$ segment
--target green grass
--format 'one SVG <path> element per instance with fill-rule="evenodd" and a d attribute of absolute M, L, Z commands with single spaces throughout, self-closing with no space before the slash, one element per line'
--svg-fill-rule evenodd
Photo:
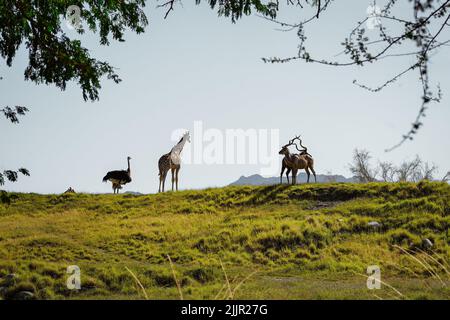
<path fill-rule="evenodd" d="M 449 299 L 450 243 L 450 185 L 442 183 L 422 183 L 315 184 L 291 186 L 231 187 L 140 196 L 76 194 L 58 195 L 16 194 L 17 198 L 10 206 L 0 205 L 0 279 L 14 272 L 18 277 L 0 296 L 5 299 L 12 298 L 17 291 L 32 291 L 38 299 L 144 299 L 142 289 L 127 268 L 136 276 L 150 299 L 179 299 L 178 281 L 182 295 L 186 299 L 274 299 Z M 368 290 L 366 286 L 366 268 L 370 265 L 381 266 L 382 290 Z M 81 269 L 81 291 L 71 291 L 66 288 L 66 267 L 77 264 Z M 426 237 L 434 243 L 432 251 L 422 251 L 422 241 Z M 366 224 L 376 220 L 383 225 L 377 231 Z M 167 255 L 173 262 L 174 276 Z M 401 296 L 389 286 L 399 290 Z"/>

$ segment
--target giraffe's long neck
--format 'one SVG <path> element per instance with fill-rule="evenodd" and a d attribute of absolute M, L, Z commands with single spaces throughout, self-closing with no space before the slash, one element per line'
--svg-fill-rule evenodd
<path fill-rule="evenodd" d="M 186 141 L 185 141 L 184 137 L 172 150 L 171 153 L 177 153 L 177 154 L 181 153 L 182 150 L 184 146 Z"/>

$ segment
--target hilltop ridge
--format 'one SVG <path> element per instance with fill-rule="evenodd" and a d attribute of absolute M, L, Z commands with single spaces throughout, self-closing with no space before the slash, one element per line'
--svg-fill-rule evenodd
<path fill-rule="evenodd" d="M 128 299 L 143 298 L 142 291 L 128 270 L 135 274 L 151 299 L 178 299 L 178 292 L 167 256 L 169 255 L 186 300 L 224 298 L 224 267 L 233 287 L 243 281 L 234 294 L 234 299 L 288 299 L 347 298 L 362 299 L 373 298 L 373 291 L 366 289 L 366 270 L 369 265 L 379 265 L 382 271 L 383 281 L 396 288 L 404 296 L 399 296 L 386 285 L 376 292 L 383 299 L 401 298 L 448 298 L 450 283 L 448 275 L 442 266 L 449 270 L 450 258 L 449 234 L 450 220 L 450 187 L 447 183 L 425 182 L 418 183 L 374 183 L 366 184 L 344 183 L 258 186 L 234 186 L 145 195 L 125 194 L 76 194 L 46 195 L 16 193 L 11 205 L 0 205 L 0 288 L 0 298 L 10 299 L 23 290 L 30 292 L 38 299 L 82 299 L 89 298 Z M 68 265 L 78 265 L 81 270 L 82 290 L 75 292 L 66 288 L 66 270 Z M 409 255 L 430 265 L 434 271 L 430 272 Z M 18 276 L 13 284 L 5 285 L 11 275 Z M 433 246 L 430 252 L 422 243 Z"/>

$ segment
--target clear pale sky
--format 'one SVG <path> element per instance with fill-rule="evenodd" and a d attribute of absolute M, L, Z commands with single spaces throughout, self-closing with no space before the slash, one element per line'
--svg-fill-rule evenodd
<path fill-rule="evenodd" d="M 260 57 L 296 55 L 298 41 L 294 32 L 278 32 L 276 26 L 256 16 L 246 17 L 234 25 L 226 18 L 219 18 L 205 4 L 197 7 L 185 1 L 164 21 L 164 11 L 151 2 L 146 10 L 150 23 L 143 35 L 126 34 L 124 43 L 113 43 L 108 47 L 99 46 L 97 34 L 82 36 L 83 45 L 90 49 L 92 56 L 109 61 L 123 80 L 119 85 L 103 78 L 99 102 L 84 102 L 79 88 L 72 82 L 64 92 L 52 86 L 38 85 L 23 80 L 23 73 L 28 60 L 27 52 L 21 47 L 11 69 L 1 60 L 0 105 L 25 105 L 31 110 L 16 126 L 0 118 L 0 169 L 26 167 L 31 171 L 31 177 L 20 177 L 19 183 L 6 183 L 4 189 L 24 192 L 59 193 L 71 186 L 78 192 L 111 192 L 111 185 L 100 182 L 107 171 L 126 168 L 126 156 L 132 156 L 132 182 L 123 189 L 148 193 L 158 191 L 157 159 L 172 148 L 171 133 L 178 128 L 193 130 L 194 121 L 202 121 L 205 129 L 280 129 L 280 145 L 299 132 L 315 158 L 316 172 L 349 175 L 348 165 L 355 147 L 369 149 L 375 159 L 397 162 L 418 156 L 439 166 L 438 177 L 450 169 L 449 80 L 450 48 L 446 46 L 434 57 L 430 66 L 431 85 L 440 83 L 444 96 L 441 104 L 432 104 L 424 125 L 416 139 L 389 153 L 383 150 L 393 145 L 410 127 L 420 105 L 420 89 L 417 72 L 409 74 L 380 93 L 371 93 L 352 85 L 354 78 L 374 87 L 406 67 L 413 59 L 388 59 L 367 68 L 338 68 L 295 62 L 284 64 L 264 64 Z M 369 1 L 351 0 L 344 3 L 337 2 L 316 22 L 306 27 L 310 54 L 331 59 L 342 50 L 340 44 L 354 27 L 356 21 L 364 19 Z M 239 177 L 260 172 L 260 165 L 226 165 L 184 164 L 180 172 L 180 187 L 185 189 L 227 185 Z M 312 13 L 291 7 L 287 18 L 306 17 Z M 66 30 L 70 36 L 79 37 L 74 31 Z"/>

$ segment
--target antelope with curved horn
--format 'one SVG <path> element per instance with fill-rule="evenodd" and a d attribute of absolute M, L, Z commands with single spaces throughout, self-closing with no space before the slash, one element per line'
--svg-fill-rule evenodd
<path fill-rule="evenodd" d="M 307 152 L 307 147 L 303 146 L 302 141 L 299 136 L 295 136 L 293 139 L 289 140 L 289 143 L 283 146 L 279 153 L 280 155 L 284 155 L 280 177 L 280 183 L 282 183 L 282 175 L 287 167 L 287 178 L 289 184 L 289 172 L 292 171 L 292 184 L 296 184 L 297 173 L 299 169 L 300 170 L 305 169 L 307 176 L 307 181 L 309 184 L 310 174 L 310 170 L 312 171 L 316 182 L 316 174 L 314 168 L 314 161 L 311 155 Z M 294 145 L 296 149 L 301 153 L 298 154 L 293 154 L 289 152 L 288 146 Z M 303 149 L 299 149 L 297 145 L 294 141 L 299 139 L 300 145 Z"/>

